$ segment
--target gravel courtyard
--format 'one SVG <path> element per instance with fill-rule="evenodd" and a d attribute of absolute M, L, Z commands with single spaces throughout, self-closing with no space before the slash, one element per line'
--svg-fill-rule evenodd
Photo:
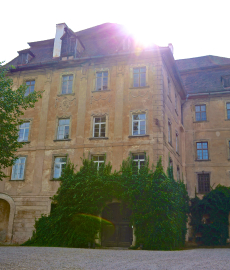
<path fill-rule="evenodd" d="M 95 270 L 132 269 L 144 270 L 157 269 L 177 269 L 175 270 L 190 269 L 207 269 L 211 270 L 224 269 L 230 269 L 230 249 L 202 249 L 178 251 L 155 251 L 133 250 L 94 249 L 57 248 L 45 247 L 12 247 L 2 246 L 0 249 L 0 269 L 18 269 L 16 270 L 25 269 L 74 269 Z"/>

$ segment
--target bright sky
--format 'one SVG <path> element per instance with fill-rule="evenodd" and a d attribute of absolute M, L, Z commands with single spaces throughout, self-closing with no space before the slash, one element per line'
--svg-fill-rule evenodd
<path fill-rule="evenodd" d="M 1 5 L 2 10 L 1 15 L 1 31 L 0 54 L 0 61 L 9 61 L 18 55 L 17 51 L 28 48 L 27 42 L 30 42 L 54 38 L 56 29 L 56 24 L 65 22 L 74 32 L 108 22 L 122 24 L 131 28 L 135 32 L 139 33 L 143 39 L 151 41 L 160 46 L 166 46 L 171 42 L 174 47 L 174 55 L 175 59 L 189 58 L 207 55 L 213 55 L 225 57 L 230 57 L 229 19 L 230 1 L 226 0 L 213 1 L 211 0 L 195 0 L 191 1 L 181 0 L 143 0 L 139 1 L 129 0 L 118 0 L 114 1 L 104 0 L 63 1 L 43 0 L 36 1 L 20 0 L 13 0 L 9 1 L 4 1 Z"/>

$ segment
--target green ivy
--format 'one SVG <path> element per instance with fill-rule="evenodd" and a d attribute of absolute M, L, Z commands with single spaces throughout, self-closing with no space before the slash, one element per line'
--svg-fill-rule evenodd
<path fill-rule="evenodd" d="M 164 173 L 160 158 L 154 172 L 149 169 L 149 161 L 137 172 L 136 168 L 131 158 L 123 161 L 120 172 L 112 172 L 112 167 L 110 163 L 102 166 L 97 171 L 97 166 L 91 160 L 83 159 L 83 165 L 78 172 L 74 172 L 74 166 L 69 162 L 60 179 L 61 183 L 56 195 L 52 197 L 53 202 L 56 206 L 49 216 L 42 216 L 35 224 L 35 231 L 31 239 L 23 245 L 55 246 L 78 247 L 87 247 L 88 242 L 93 243 L 96 237 L 100 231 L 104 221 L 98 217 L 108 202 L 115 198 L 120 200 L 132 210 L 131 222 L 134 227 L 137 240 L 137 246 L 142 245 L 144 249 L 172 250 L 180 248 L 184 245 L 188 210 L 188 195 L 185 186 L 182 181 L 174 181 L 172 168 L 168 167 L 168 176 Z"/>
<path fill-rule="evenodd" d="M 200 200 L 197 196 L 191 200 L 190 207 L 190 224 L 193 230 L 193 236 L 195 239 L 197 235 L 201 236 L 195 240 L 199 241 L 202 245 L 225 245 L 228 237 L 228 217 L 230 210 L 230 188 L 224 186 L 218 185 L 217 187 L 207 194 Z"/>

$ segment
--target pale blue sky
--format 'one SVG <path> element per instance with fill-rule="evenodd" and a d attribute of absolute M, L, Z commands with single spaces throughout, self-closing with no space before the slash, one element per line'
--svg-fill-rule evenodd
<path fill-rule="evenodd" d="M 174 55 L 175 59 L 189 58 L 205 55 L 213 55 L 226 57 L 230 57 L 229 20 L 230 1 L 224 0 L 215 1 L 201 0 L 186 1 L 176 0 L 167 1 L 161 0 L 141 1 L 121 0 L 111 1 L 107 0 L 71 1 L 43 1 L 14 0 L 2 2 L 1 23 L 0 61 L 9 61 L 17 56 L 17 51 L 28 48 L 27 42 L 30 42 L 54 38 L 57 23 L 65 22 L 73 31 L 77 31 L 107 22 L 123 24 L 131 27 L 160 46 L 166 46 L 171 42 L 174 47 Z"/>

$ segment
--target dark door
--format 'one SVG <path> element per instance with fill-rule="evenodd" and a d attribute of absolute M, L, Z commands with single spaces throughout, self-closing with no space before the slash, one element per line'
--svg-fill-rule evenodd
<path fill-rule="evenodd" d="M 131 210 L 124 206 L 122 207 L 120 203 L 112 203 L 105 208 L 102 213 L 102 218 L 107 220 L 110 222 L 103 222 L 102 227 L 102 245 L 104 246 L 125 247 L 129 247 L 132 243 L 132 229 L 130 225 Z"/>

